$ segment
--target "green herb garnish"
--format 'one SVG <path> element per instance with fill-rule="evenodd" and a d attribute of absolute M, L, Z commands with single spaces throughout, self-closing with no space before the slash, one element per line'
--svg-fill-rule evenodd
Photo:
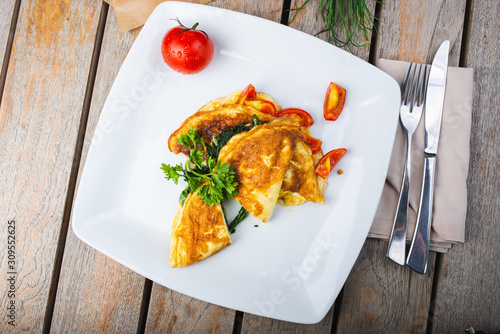
<path fill-rule="evenodd" d="M 180 201 L 182 202 L 190 192 L 197 192 L 205 204 L 213 206 L 220 203 L 222 200 L 232 198 L 238 193 L 237 189 L 238 185 L 235 171 L 231 169 L 228 163 L 224 164 L 213 157 L 205 153 L 205 144 L 201 136 L 197 134 L 195 128 L 191 128 L 189 133 L 182 135 L 177 139 L 180 144 L 189 149 L 189 159 L 184 165 L 180 164 L 174 166 L 163 164 L 161 166 L 167 180 L 173 180 L 175 184 L 178 184 L 179 178 L 183 178 L 188 185 L 188 190 L 184 190 L 181 195 Z"/>
<path fill-rule="evenodd" d="M 189 150 L 189 156 L 188 160 L 185 164 L 171 165 L 162 164 L 161 168 L 165 174 L 165 178 L 173 181 L 177 185 L 180 178 L 183 178 L 188 185 L 182 192 L 180 196 L 179 201 L 182 205 L 190 193 L 197 192 L 206 205 L 212 205 L 222 204 L 223 199 L 229 199 L 238 194 L 236 176 L 235 171 L 231 169 L 229 164 L 224 164 L 217 160 L 221 149 L 229 140 L 233 135 L 251 130 L 254 126 L 263 124 L 255 114 L 251 123 L 247 125 L 241 124 L 235 126 L 213 137 L 211 144 L 205 144 L 202 137 L 196 133 L 196 128 L 191 128 L 189 132 L 176 139 L 180 144 Z M 230 224 L 228 222 L 228 229 L 230 233 L 234 233 L 236 227 L 242 220 L 248 216 L 248 211 L 241 207 L 237 215 Z"/>
<path fill-rule="evenodd" d="M 317 20 L 319 15 L 325 24 L 325 27 L 319 32 L 315 34 L 318 35 L 324 32 L 329 32 L 329 41 L 333 41 L 336 46 L 348 46 L 352 45 L 357 47 L 369 45 L 369 34 L 374 28 L 374 19 L 377 19 L 371 12 L 366 4 L 366 0 L 320 0 L 318 9 L 316 15 Z M 310 0 L 305 0 L 302 5 L 297 8 L 289 9 L 295 12 L 290 22 L 293 22 L 298 14 Z M 337 28 L 342 29 L 346 35 L 345 40 L 336 30 Z M 361 37 L 364 39 L 365 43 L 358 43 Z M 373 0 L 377 3 L 381 3 L 379 0 Z"/>

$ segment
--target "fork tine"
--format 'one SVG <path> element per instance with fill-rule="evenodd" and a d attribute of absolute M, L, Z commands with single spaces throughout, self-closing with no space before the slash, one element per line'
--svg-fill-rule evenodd
<path fill-rule="evenodd" d="M 418 101 L 418 96 L 420 92 L 419 89 L 421 88 L 420 83 L 421 72 L 422 68 L 422 64 L 418 64 L 418 69 L 416 67 L 413 73 L 413 76 L 411 84 L 410 108 L 409 112 L 411 113 L 413 112 L 413 108 L 415 105 L 419 105 Z M 416 84 L 415 81 L 415 76 L 416 78 Z"/>
<path fill-rule="evenodd" d="M 417 102 L 419 106 L 423 104 L 426 96 L 427 90 L 427 80 L 428 82 L 427 69 L 428 67 L 425 65 L 421 65 L 424 67 L 424 71 L 422 81 L 423 81 L 421 86 L 420 84 L 420 90 L 418 94 Z"/>
<path fill-rule="evenodd" d="M 404 79 L 401 90 L 401 100 L 403 104 L 406 104 L 409 90 L 408 83 L 409 77 L 412 72 L 412 68 L 414 64 L 415 63 L 410 63 L 410 65 Z"/>

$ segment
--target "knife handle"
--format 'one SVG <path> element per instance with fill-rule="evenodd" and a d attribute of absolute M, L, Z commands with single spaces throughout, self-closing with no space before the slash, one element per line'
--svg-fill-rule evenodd
<path fill-rule="evenodd" d="M 433 199 L 434 177 L 436 156 L 427 156 L 426 154 L 424 163 L 423 180 L 420 201 L 415 229 L 407 261 L 407 265 L 415 271 L 421 274 L 425 273 L 427 266 L 429 248 L 431 225 L 431 219 Z"/>

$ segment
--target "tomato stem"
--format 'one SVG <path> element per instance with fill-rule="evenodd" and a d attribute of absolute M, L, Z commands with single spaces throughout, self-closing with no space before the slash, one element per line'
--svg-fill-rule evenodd
<path fill-rule="evenodd" d="M 174 20 L 178 22 L 178 23 L 183 29 L 177 32 L 176 35 L 184 32 L 190 30 L 196 30 L 197 26 L 198 28 L 199 22 L 197 22 L 190 28 L 183 25 L 180 20 L 176 17 L 175 19 L 171 18 L 171 20 Z M 206 37 L 208 41 L 209 37 L 207 33 L 205 31 L 201 30 L 197 30 L 197 31 L 202 32 Z"/>

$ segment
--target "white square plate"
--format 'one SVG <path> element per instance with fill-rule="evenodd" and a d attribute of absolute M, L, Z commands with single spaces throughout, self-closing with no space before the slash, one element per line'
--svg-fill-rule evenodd
<path fill-rule="evenodd" d="M 126 58 L 104 105 L 86 162 L 74 206 L 72 224 L 76 235 L 91 246 L 140 274 L 164 286 L 196 298 L 230 308 L 273 318 L 300 323 L 317 323 L 328 312 L 345 281 L 365 240 L 375 214 L 387 171 L 398 119 L 400 96 L 398 85 L 392 78 L 368 63 L 321 40 L 283 25 L 263 19 L 214 7 L 177 2 L 165 2 L 158 6 L 142 30 Z M 182 184 L 177 186 L 163 178 L 160 164 L 184 162 L 186 158 L 172 154 L 166 146 L 168 136 L 188 117 L 209 101 L 246 87 L 249 83 L 271 96 L 283 107 L 297 107 L 307 110 L 315 120 L 310 133 L 323 141 L 323 152 L 343 146 L 349 150 L 337 166 L 345 172 L 341 176 L 332 171 L 325 195 L 326 205 L 308 203 L 293 207 L 277 206 L 270 222 L 265 225 L 251 216 L 243 221 L 232 236 L 233 244 L 210 258 L 185 268 L 171 268 L 169 264 L 170 233 Z M 189 76 L 178 74 L 164 64 L 160 51 L 162 37 L 176 22 L 169 19 L 178 17 L 187 27 L 199 22 L 199 28 L 210 35 L 216 47 L 213 62 L 201 73 Z M 346 107 L 337 122 L 324 121 L 322 113 L 324 95 L 330 80 L 347 89 Z"/>

